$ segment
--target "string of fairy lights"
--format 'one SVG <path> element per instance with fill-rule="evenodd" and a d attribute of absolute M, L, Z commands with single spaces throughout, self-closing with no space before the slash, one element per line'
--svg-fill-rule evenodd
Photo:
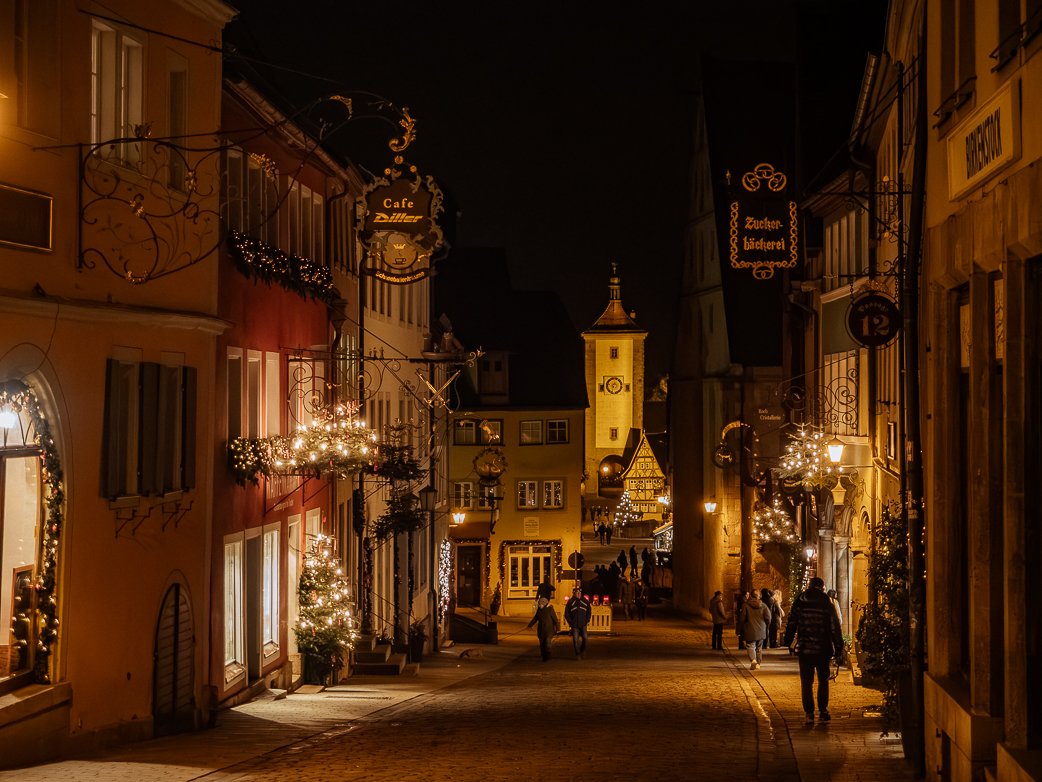
<path fill-rule="evenodd" d="M 275 283 L 305 299 L 309 296 L 317 300 L 329 303 L 338 298 L 340 294 L 334 286 L 331 272 L 324 266 L 284 252 L 276 247 L 249 237 L 235 230 L 229 230 L 227 239 L 229 254 L 241 274 L 248 278 L 255 278 L 269 285 Z"/>
<path fill-rule="evenodd" d="M 300 650 L 322 657 L 332 667 L 343 667 L 345 651 L 352 649 L 357 636 L 354 620 L 354 604 L 349 583 L 344 577 L 341 562 L 333 555 L 337 544 L 333 537 L 319 534 L 314 539 L 305 553 L 301 577 L 298 588 L 299 606 L 298 624 L 294 629 Z"/>
<path fill-rule="evenodd" d="M 832 478 L 836 478 L 843 470 L 842 466 L 834 463 L 829 453 L 829 445 L 822 432 L 803 427 L 790 437 L 791 442 L 786 446 L 786 453 L 782 460 L 782 466 L 775 471 L 779 478 L 795 478 L 807 487 L 819 487 Z"/>
<path fill-rule="evenodd" d="M 34 388 L 19 381 L 8 381 L 0 393 L 0 409 L 16 416 L 24 410 L 33 425 L 34 443 L 43 450 L 41 476 L 45 489 L 44 503 L 47 509 L 47 518 L 42 527 L 41 544 L 41 562 L 35 573 L 33 586 L 36 592 L 35 618 L 23 613 L 19 617 L 28 628 L 34 622 L 37 628 L 37 637 L 33 663 L 33 678 L 36 683 L 46 684 L 51 682 L 50 656 L 58 636 L 59 626 L 57 595 L 57 576 L 59 547 L 64 524 L 64 511 L 65 497 L 62 467 L 47 419 L 42 411 Z"/>
<path fill-rule="evenodd" d="M 753 510 L 754 535 L 763 542 L 773 542 L 791 544 L 797 541 L 792 520 L 781 506 L 780 500 L 774 499 L 771 505 L 764 503 L 757 503 Z"/>
<path fill-rule="evenodd" d="M 378 456 L 377 436 L 375 431 L 366 428 L 358 417 L 355 404 L 344 404 L 332 409 L 317 411 L 309 425 L 301 424 L 291 436 L 274 435 L 264 438 L 236 438 L 229 444 L 230 468 L 238 483 L 243 486 L 248 482 L 258 486 L 260 475 L 268 477 L 280 473 L 294 474 L 307 472 L 319 475 L 330 472 L 340 475 L 346 475 L 372 465 Z"/>

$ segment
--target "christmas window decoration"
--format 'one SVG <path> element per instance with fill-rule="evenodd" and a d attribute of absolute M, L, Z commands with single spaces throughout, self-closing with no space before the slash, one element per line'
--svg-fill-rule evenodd
<path fill-rule="evenodd" d="M 249 279 L 260 280 L 270 285 L 274 283 L 306 299 L 310 296 L 314 299 L 328 303 L 340 297 L 339 293 L 333 284 L 331 272 L 322 265 L 288 254 L 277 248 L 233 230 L 228 232 L 228 245 L 229 253 L 239 272 Z"/>

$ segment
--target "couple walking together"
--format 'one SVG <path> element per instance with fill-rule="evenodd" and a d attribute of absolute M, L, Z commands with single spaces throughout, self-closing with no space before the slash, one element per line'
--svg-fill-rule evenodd
<path fill-rule="evenodd" d="M 564 614 L 570 628 L 576 659 L 584 659 L 588 637 L 588 627 L 592 613 L 592 604 L 582 595 L 581 589 L 576 588 L 565 606 Z M 527 627 L 537 626 L 537 633 L 540 643 L 540 650 L 544 663 L 550 659 L 552 640 L 561 627 L 554 607 L 550 605 L 547 597 L 538 597 L 537 612 Z"/>

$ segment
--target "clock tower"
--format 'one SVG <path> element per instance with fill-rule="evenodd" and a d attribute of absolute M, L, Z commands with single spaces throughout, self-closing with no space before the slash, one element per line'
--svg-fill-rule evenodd
<path fill-rule="evenodd" d="M 627 466 L 622 459 L 631 430 L 643 430 L 644 372 L 644 343 L 646 333 L 623 308 L 616 265 L 612 264 L 613 272 L 609 282 L 609 300 L 607 308 L 597 321 L 582 333 L 585 343 L 585 371 L 589 405 L 586 413 L 585 442 L 585 466 L 589 476 L 586 488 L 587 495 L 616 499 L 621 495 L 623 487 L 623 473 Z"/>

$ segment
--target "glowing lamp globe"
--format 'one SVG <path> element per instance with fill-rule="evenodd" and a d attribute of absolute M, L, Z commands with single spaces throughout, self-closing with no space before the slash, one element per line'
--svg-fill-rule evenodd
<path fill-rule="evenodd" d="M 838 464 L 841 460 L 845 445 L 838 437 L 832 437 L 834 438 L 827 443 L 827 448 L 830 460 L 835 464 Z"/>

